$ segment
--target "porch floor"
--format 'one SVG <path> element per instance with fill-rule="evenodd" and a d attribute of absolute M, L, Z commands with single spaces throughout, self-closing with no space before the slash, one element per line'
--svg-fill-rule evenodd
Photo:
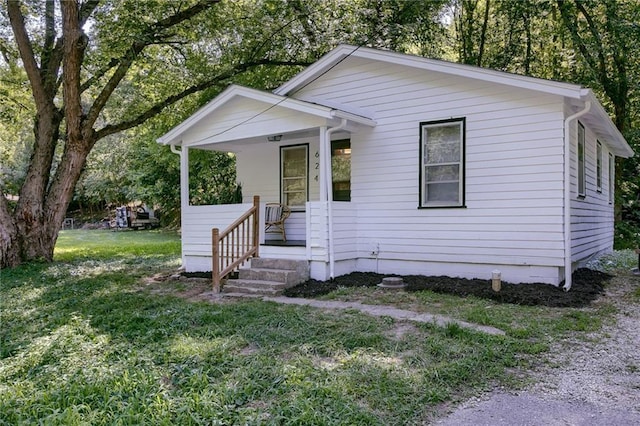
<path fill-rule="evenodd" d="M 277 246 L 300 247 L 305 247 L 306 245 L 306 241 L 304 240 L 289 240 L 285 241 L 279 240 L 265 240 L 265 242 L 260 245 L 265 246 Z"/>

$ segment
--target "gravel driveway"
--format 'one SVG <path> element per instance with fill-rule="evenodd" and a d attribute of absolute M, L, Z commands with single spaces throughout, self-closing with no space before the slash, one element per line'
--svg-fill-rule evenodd
<path fill-rule="evenodd" d="M 630 295 L 640 287 L 640 277 L 629 274 L 622 274 L 613 279 L 600 303 L 611 302 L 618 310 L 615 323 L 605 325 L 599 332 L 589 335 L 587 339 L 566 339 L 555 343 L 549 355 L 549 361 L 533 372 L 535 384 L 519 393 L 495 391 L 487 395 L 468 401 L 448 416 L 437 421 L 433 424 L 446 426 L 475 425 L 510 425 L 640 425 L 640 301 Z"/>

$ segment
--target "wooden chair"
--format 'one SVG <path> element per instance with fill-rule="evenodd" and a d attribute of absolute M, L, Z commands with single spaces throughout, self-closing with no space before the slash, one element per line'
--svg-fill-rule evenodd
<path fill-rule="evenodd" d="M 282 235 L 282 240 L 286 242 L 285 221 L 291 214 L 291 209 L 286 205 L 275 203 L 267 203 L 265 210 L 265 233 L 278 233 Z"/>

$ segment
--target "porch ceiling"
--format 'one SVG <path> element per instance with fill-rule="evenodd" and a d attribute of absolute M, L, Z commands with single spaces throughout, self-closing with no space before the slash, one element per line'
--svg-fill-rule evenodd
<path fill-rule="evenodd" d="M 157 140 L 159 143 L 212 149 L 224 151 L 234 151 L 243 146 L 267 141 L 267 137 L 282 134 L 283 138 L 310 135 L 316 136 L 320 127 L 324 126 L 333 127 L 339 125 L 344 118 L 347 122 L 347 131 L 354 131 L 361 127 L 373 127 L 377 123 L 372 119 L 346 110 L 291 98 L 240 86 L 231 86 L 185 121 Z"/>

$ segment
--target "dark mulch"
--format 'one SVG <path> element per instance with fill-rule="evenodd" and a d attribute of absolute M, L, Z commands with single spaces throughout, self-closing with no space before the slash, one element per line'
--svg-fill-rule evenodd
<path fill-rule="evenodd" d="M 407 286 L 406 290 L 410 292 L 428 290 L 435 292 L 455 295 L 463 297 L 470 296 L 493 300 L 498 302 L 532 306 L 539 305 L 553 307 L 582 307 L 587 306 L 604 292 L 604 285 L 613 276 L 597 271 L 583 268 L 574 271 L 571 291 L 565 292 L 562 288 L 543 283 L 527 284 L 513 284 L 502 282 L 501 292 L 494 292 L 489 280 L 453 278 L 442 276 L 433 277 L 412 275 L 402 277 Z M 326 282 L 311 280 L 286 290 L 284 294 L 290 297 L 300 297 L 311 298 L 326 294 L 340 287 L 373 287 L 380 283 L 383 277 L 390 276 L 374 273 L 353 272 Z"/>

